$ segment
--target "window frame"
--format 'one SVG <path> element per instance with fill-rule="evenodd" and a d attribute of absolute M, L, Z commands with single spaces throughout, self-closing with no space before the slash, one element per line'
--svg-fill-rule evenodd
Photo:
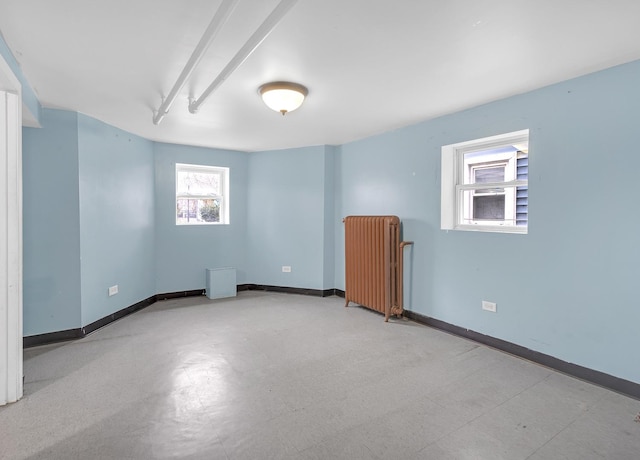
<path fill-rule="evenodd" d="M 180 163 L 175 163 L 175 190 L 174 209 L 175 225 L 180 226 L 217 225 L 230 225 L 229 212 L 229 168 L 225 167 Z M 218 200 L 220 207 L 220 218 L 218 222 L 206 222 L 202 221 L 184 222 L 178 222 L 177 205 L 179 199 L 196 200 Z M 180 195 L 178 189 L 178 176 L 180 172 L 185 172 L 215 174 L 219 176 L 221 194 L 213 195 Z"/>
<path fill-rule="evenodd" d="M 443 146 L 441 152 L 441 229 L 446 230 L 478 231 L 489 232 L 524 234 L 528 233 L 528 225 L 516 225 L 516 196 L 518 187 L 528 187 L 528 180 L 517 179 L 517 152 L 511 153 L 498 153 L 482 159 L 482 163 L 503 161 L 507 163 L 505 170 L 505 182 L 500 182 L 473 184 L 464 183 L 471 173 L 467 170 L 468 160 L 465 164 L 465 154 L 497 149 L 504 147 L 528 144 L 529 140 L 529 129 Z M 498 224 L 494 221 L 476 221 L 472 223 L 465 223 L 469 216 L 464 216 L 464 191 L 474 192 L 481 190 L 495 189 L 504 188 L 506 193 L 505 200 L 505 221 L 510 217 L 514 224 Z M 507 214 L 507 196 L 512 196 L 513 202 L 509 209 L 513 208 L 513 216 Z M 514 193 L 506 191 L 510 188 Z"/>
<path fill-rule="evenodd" d="M 503 189 L 500 194 L 505 196 L 505 213 L 503 221 L 515 220 L 516 187 L 494 186 L 494 184 L 507 184 L 516 179 L 516 157 L 515 152 L 504 152 L 487 155 L 473 159 L 465 159 L 466 154 L 478 151 L 474 149 L 473 151 L 461 150 L 455 152 L 459 155 L 458 162 L 463 165 L 458 171 L 459 176 L 456 187 L 456 194 L 459 200 L 459 225 L 505 226 L 490 220 L 485 221 L 473 219 L 472 215 L 466 216 L 465 211 L 473 213 L 473 207 L 471 200 L 477 196 L 487 196 L 492 194 L 481 192 L 485 190 Z M 479 169 L 489 168 L 499 166 L 504 169 L 504 180 L 499 182 L 493 182 L 480 183 L 472 182 L 473 172 Z M 465 206 L 465 191 L 469 191 L 471 196 L 470 202 L 467 210 Z M 464 224 L 469 221 L 473 221 L 473 224 Z"/>

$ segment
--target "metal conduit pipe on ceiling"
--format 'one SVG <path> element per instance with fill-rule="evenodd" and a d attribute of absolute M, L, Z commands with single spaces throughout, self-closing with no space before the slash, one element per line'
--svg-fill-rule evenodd
<path fill-rule="evenodd" d="M 219 32 L 226 22 L 237 5 L 239 0 L 223 0 L 216 13 L 211 21 L 182 71 L 168 95 L 155 113 L 153 119 L 153 124 L 158 125 L 168 112 L 178 93 L 182 88 Z"/>
<path fill-rule="evenodd" d="M 260 26 L 256 30 L 242 47 L 198 99 L 190 101 L 189 110 L 192 113 L 196 113 L 200 107 L 210 95 L 215 90 L 247 59 L 272 31 L 298 0 L 282 0 Z"/>

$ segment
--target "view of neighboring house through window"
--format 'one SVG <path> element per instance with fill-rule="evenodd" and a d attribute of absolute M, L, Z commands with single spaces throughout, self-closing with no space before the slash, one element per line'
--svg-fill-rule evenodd
<path fill-rule="evenodd" d="M 528 130 L 445 146 L 442 150 L 442 229 L 448 229 L 526 233 L 528 224 Z"/>
<path fill-rule="evenodd" d="M 186 225 L 229 224 L 229 204 L 228 181 L 229 168 L 182 164 L 176 164 L 176 225 Z"/>

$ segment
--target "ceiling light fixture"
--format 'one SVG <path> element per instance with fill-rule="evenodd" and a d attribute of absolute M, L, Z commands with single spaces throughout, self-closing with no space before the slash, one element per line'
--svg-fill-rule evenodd
<path fill-rule="evenodd" d="M 297 109 L 301 106 L 308 93 L 307 88 L 299 84 L 288 82 L 271 82 L 263 85 L 259 88 L 259 92 L 265 104 L 274 111 L 280 112 L 283 116 L 287 113 Z"/>

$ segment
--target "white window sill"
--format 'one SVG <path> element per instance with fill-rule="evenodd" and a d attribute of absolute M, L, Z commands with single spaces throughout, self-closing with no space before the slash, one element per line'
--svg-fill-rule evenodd
<path fill-rule="evenodd" d="M 213 226 L 226 225 L 230 225 L 226 222 L 198 222 L 196 223 L 176 223 L 177 226 Z"/>
<path fill-rule="evenodd" d="M 462 231 L 484 232 L 491 233 L 501 233 L 524 234 L 528 234 L 528 228 L 520 226 L 511 226 L 489 225 L 458 225 L 453 228 L 453 230 Z"/>

